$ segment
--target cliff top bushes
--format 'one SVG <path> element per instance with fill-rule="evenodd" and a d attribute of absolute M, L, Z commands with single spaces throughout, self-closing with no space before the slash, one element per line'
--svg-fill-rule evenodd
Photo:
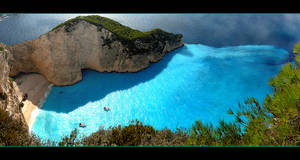
<path fill-rule="evenodd" d="M 95 25 L 99 25 L 103 27 L 121 37 L 126 39 L 131 40 L 138 38 L 149 37 L 151 37 L 151 34 L 157 33 L 158 34 L 166 34 L 168 33 L 158 28 L 152 30 L 147 32 L 142 32 L 138 30 L 133 29 L 127 26 L 121 24 L 115 21 L 105 17 L 103 17 L 96 15 L 92 15 L 90 16 L 79 16 L 68 20 L 63 23 L 60 24 L 51 30 L 52 31 L 53 31 L 65 25 L 69 25 L 73 23 L 74 22 L 78 22 L 79 20 L 83 20 L 87 22 L 91 23 Z"/>
<path fill-rule="evenodd" d="M 85 137 L 78 141 L 77 142 L 76 138 L 78 136 L 76 128 L 69 136 L 64 137 L 61 142 L 58 143 L 59 146 L 183 146 L 188 136 L 186 132 L 178 129 L 177 131 L 173 132 L 168 129 L 157 130 L 152 127 L 153 126 L 145 125 L 137 120 L 132 122 L 127 126 L 118 126 L 112 127 L 108 129 L 99 128 L 99 130 L 89 136 Z"/>

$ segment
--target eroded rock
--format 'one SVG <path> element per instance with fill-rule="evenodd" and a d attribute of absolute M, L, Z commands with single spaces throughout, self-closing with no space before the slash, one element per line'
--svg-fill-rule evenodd
<path fill-rule="evenodd" d="M 16 93 L 14 86 L 14 82 L 10 80 L 9 79 L 9 73 L 10 69 L 8 65 L 8 62 L 11 57 L 9 56 L 11 55 L 4 44 L 0 43 L 0 47 L 4 48 L 4 50 L 0 52 L 0 94 L 5 95 L 5 98 L 0 98 L 0 109 L 7 111 L 11 117 L 15 120 L 20 121 L 24 124 L 24 128 L 28 129 L 28 128 L 21 110 L 19 107 L 20 102 Z"/>
<path fill-rule="evenodd" d="M 62 86 L 65 85 L 71 85 L 81 80 L 82 76 L 81 69 L 90 69 L 102 72 L 136 72 L 146 68 L 150 65 L 150 63 L 159 61 L 167 53 L 179 47 L 183 46 L 183 38 L 181 34 L 174 34 L 163 32 L 158 32 L 153 34 L 149 37 L 143 38 L 138 38 L 134 40 L 127 40 L 119 36 L 100 25 L 96 25 L 83 20 L 79 20 L 67 25 L 64 25 L 50 32 L 43 35 L 36 39 L 7 47 L 13 57 L 8 61 L 11 69 L 10 76 L 14 76 L 22 72 L 28 73 L 33 72 L 39 73 L 45 76 L 47 80 L 56 85 Z"/>

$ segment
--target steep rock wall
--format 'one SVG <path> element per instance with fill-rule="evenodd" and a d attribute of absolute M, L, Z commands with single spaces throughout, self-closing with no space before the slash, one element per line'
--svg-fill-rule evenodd
<path fill-rule="evenodd" d="M 136 72 L 146 68 L 150 65 L 150 63 L 159 61 L 167 53 L 183 45 L 183 36 L 179 34 L 173 34 L 164 32 L 151 35 L 151 38 L 140 38 L 130 41 L 123 39 L 105 28 L 98 25 L 92 24 L 83 20 L 81 20 L 69 25 L 65 25 L 55 30 L 43 35 L 36 39 L 7 47 L 12 54 L 12 58 L 8 61 L 11 69 L 10 76 L 14 76 L 22 72 L 36 72 L 42 74 L 51 82 L 56 85 L 71 85 L 81 80 L 82 76 L 81 69 L 90 69 L 102 72 Z"/>
<path fill-rule="evenodd" d="M 28 127 L 26 123 L 20 107 L 19 106 L 20 102 L 16 93 L 13 81 L 9 81 L 9 73 L 10 69 L 8 65 L 8 62 L 11 57 L 11 55 L 7 49 L 4 49 L 4 51 L 0 51 L 0 95 L 1 93 L 0 102 L 0 108 L 3 110 L 7 111 L 11 117 L 15 120 L 17 120 L 23 122 L 24 126 L 24 128 L 28 129 Z M 5 44 L 0 43 L 0 47 L 6 48 Z"/>

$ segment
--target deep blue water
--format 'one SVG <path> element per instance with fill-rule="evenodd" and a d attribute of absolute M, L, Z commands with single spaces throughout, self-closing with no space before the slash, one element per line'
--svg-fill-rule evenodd
<path fill-rule="evenodd" d="M 118 21 L 123 24 L 143 31 L 147 31 L 154 28 L 161 28 L 169 32 L 184 34 L 185 46 L 166 55 L 163 60 L 138 73 L 100 73 L 88 70 L 83 70 L 83 80 L 75 85 L 62 87 L 54 86 L 42 108 L 32 128 L 33 132 L 43 138 L 58 141 L 62 136 L 70 133 L 74 128 L 78 128 L 78 123 L 83 123 L 88 126 L 83 129 L 79 128 L 80 134 L 87 135 L 97 130 L 99 126 L 107 127 L 119 124 L 126 125 L 132 120 L 137 119 L 158 129 L 167 127 L 173 130 L 178 127 L 189 128 L 197 120 L 216 125 L 221 120 L 232 121 L 232 117 L 225 113 L 230 108 L 234 108 L 248 96 L 253 96 L 262 101 L 265 95 L 272 92 L 271 87 L 267 85 L 269 78 L 277 74 L 281 66 L 287 61 L 288 55 L 300 34 L 297 30 L 300 23 L 300 15 L 282 14 L 186 14 L 180 15 L 176 14 L 166 15 L 151 14 L 143 15 L 133 14 L 127 15 L 109 14 L 102 15 Z M 75 14 L 63 15 L 55 14 L 51 15 L 43 14 L 16 14 L 0 21 L 0 41 L 9 44 L 14 44 L 28 40 L 34 39 L 47 32 L 58 24 L 72 17 L 79 16 Z M 104 106 L 112 108 L 108 113 L 103 110 Z"/>

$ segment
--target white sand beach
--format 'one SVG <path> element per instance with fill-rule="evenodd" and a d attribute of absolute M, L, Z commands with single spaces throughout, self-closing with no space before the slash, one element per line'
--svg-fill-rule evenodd
<path fill-rule="evenodd" d="M 20 75 L 15 79 L 14 83 L 16 91 L 17 94 L 20 101 L 22 100 L 22 96 L 27 92 L 28 96 L 27 100 L 22 103 L 24 103 L 24 107 L 22 108 L 22 112 L 24 116 L 25 120 L 29 127 L 29 131 L 31 131 L 31 127 L 39 112 L 39 110 L 44 101 L 48 94 L 51 89 L 52 85 L 50 82 L 48 82 L 46 78 L 39 74 L 33 73 L 29 73 L 31 74 L 26 74 Z"/>

